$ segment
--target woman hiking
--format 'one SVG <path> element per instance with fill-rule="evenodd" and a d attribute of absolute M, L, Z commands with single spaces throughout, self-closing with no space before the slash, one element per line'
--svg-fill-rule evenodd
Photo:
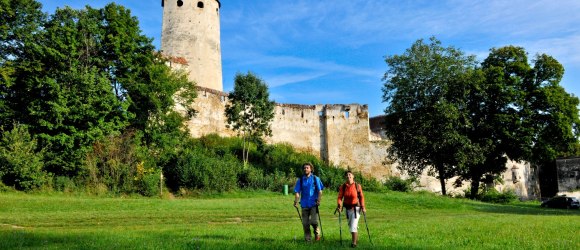
<path fill-rule="evenodd" d="M 339 187 L 339 190 L 337 202 L 337 209 L 342 212 L 342 209 L 345 208 L 348 221 L 349 229 L 351 233 L 352 239 L 351 247 L 356 247 L 358 240 L 358 223 L 360 216 L 360 212 L 366 213 L 364 198 L 361 185 L 355 182 L 353 173 L 350 171 L 346 171 L 345 176 L 346 182 Z"/>

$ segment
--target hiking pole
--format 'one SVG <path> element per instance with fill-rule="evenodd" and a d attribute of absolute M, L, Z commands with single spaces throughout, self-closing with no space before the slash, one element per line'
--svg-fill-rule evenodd
<path fill-rule="evenodd" d="M 366 216 L 366 212 L 363 211 L 364 221 L 365 219 L 365 224 L 366 228 L 370 243 L 372 244 L 370 245 L 375 245 L 372 242 L 369 230 L 367 221 Z"/>
<path fill-rule="evenodd" d="M 299 218 L 299 219 L 302 225 L 302 220 L 298 207 L 296 205 L 294 206 L 298 214 Z"/>
<path fill-rule="evenodd" d="M 324 237 L 322 225 L 321 218 L 319 211 L 319 207 L 317 204 L 316 209 L 316 211 L 319 218 L 318 217 L 320 226 L 322 240 L 324 241 Z"/>
<path fill-rule="evenodd" d="M 334 212 L 334 216 L 338 210 L 339 216 L 339 220 L 340 236 L 340 242 L 341 246 L 343 246 L 342 237 L 342 233 L 341 218 L 341 212 L 339 208 L 337 207 L 335 211 Z"/>

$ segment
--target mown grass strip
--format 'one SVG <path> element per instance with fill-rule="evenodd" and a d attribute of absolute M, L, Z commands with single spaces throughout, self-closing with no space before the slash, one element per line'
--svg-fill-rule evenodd
<path fill-rule="evenodd" d="M 128 198 L 105 198 L 82 196 L 11 193 L 0 193 L 0 249 L 199 249 L 336 249 L 340 247 L 339 238 L 338 217 L 333 215 L 336 193 L 325 192 L 321 209 L 325 241 L 309 245 L 303 242 L 301 227 L 292 204 L 292 197 L 274 193 L 254 192 L 243 192 L 185 199 Z M 539 209 L 539 203 L 515 203 L 507 205 L 488 204 L 469 200 L 447 198 L 424 193 L 367 193 L 367 199 L 369 228 L 373 239 L 374 247 L 370 245 L 363 220 L 359 223 L 360 241 L 359 248 L 366 249 L 580 249 L 580 214 L 578 210 Z M 344 233 L 345 240 L 351 238 Z"/>

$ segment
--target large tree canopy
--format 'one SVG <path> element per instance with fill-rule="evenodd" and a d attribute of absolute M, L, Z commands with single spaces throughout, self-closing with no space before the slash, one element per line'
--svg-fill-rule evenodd
<path fill-rule="evenodd" d="M 87 7 L 78 11 L 66 6 L 45 19 L 39 14 L 40 4 L 32 2 L 35 9 L 23 6 L 31 1 L 10 1 L 18 3 L 11 8 L 24 11 L 15 11 L 12 24 L 17 23 L 14 27 L 24 27 L 17 30 L 26 34 L 11 36 L 14 31 L 2 36 L 0 47 L 3 68 L 10 67 L 8 81 L 2 82 L 1 104 L 7 112 L 2 117 L 2 126 L 7 128 L 14 124 L 26 124 L 31 134 L 36 136 L 41 147 L 46 148 L 46 170 L 59 175 L 76 175 L 93 143 L 109 135 L 118 134 L 128 128 L 145 131 L 147 142 L 152 143 L 158 133 L 177 130 L 183 126 L 183 117 L 174 110 L 176 100 L 188 109 L 195 96 L 194 85 L 186 80 L 185 76 L 172 71 L 155 51 L 150 39 L 142 34 L 137 20 L 128 9 L 113 3 L 99 9 Z M 4 45 L 20 45 L 18 50 L 7 50 Z M 17 29 L 10 26 L 10 30 Z"/>
<path fill-rule="evenodd" d="M 482 64 L 484 79 L 481 84 L 473 85 L 469 98 L 470 116 L 473 126 L 469 135 L 470 140 L 480 146 L 485 154 L 485 161 L 479 164 L 472 164 L 461 176 L 472 181 L 471 195 L 475 196 L 482 178 L 490 179 L 505 170 L 505 164 L 508 159 L 529 161 L 538 167 L 547 167 L 549 162 L 553 162 L 557 156 L 572 152 L 578 141 L 578 98 L 566 92 L 559 84 L 564 72 L 563 66 L 556 60 L 550 56 L 543 54 L 535 56 L 532 68 L 524 48 L 512 46 L 507 46 L 500 48 L 493 48 Z"/>
<path fill-rule="evenodd" d="M 534 59 L 532 68 L 524 48 L 511 46 L 492 49 L 490 54 L 478 68 L 472 56 L 464 56 L 461 51 L 451 47 L 443 48 L 438 40 L 432 37 L 429 45 L 418 39 L 403 55 L 390 56 L 385 59 L 389 67 L 385 75 L 384 100 L 388 105 L 386 112 L 389 118 L 386 128 L 387 134 L 392 141 L 389 151 L 391 157 L 398 160 L 402 169 L 415 174 L 426 169 L 436 170 L 443 187 L 445 178 L 457 175 L 463 180 L 471 180 L 471 197 L 477 195 L 481 180 L 491 180 L 505 170 L 507 159 L 529 161 L 538 166 L 546 166 L 558 156 L 575 150 L 578 140 L 578 98 L 567 93 L 559 84 L 564 72 L 562 65 L 548 55 L 537 55 Z"/>
<path fill-rule="evenodd" d="M 386 60 L 389 68 L 385 75 L 384 93 L 383 98 L 389 105 L 385 111 L 387 115 L 386 132 L 392 143 L 389 149 L 389 156 L 399 162 L 399 168 L 415 175 L 421 174 L 425 169 L 436 174 L 441 183 L 442 193 L 446 193 L 445 180 L 458 174 L 459 169 L 469 160 L 474 160 L 473 147 L 464 132 L 466 120 L 466 84 L 473 76 L 476 63 L 473 56 L 467 56 L 458 49 L 451 47 L 442 47 L 441 42 L 432 37 L 428 43 L 418 39 L 415 43 L 401 55 L 388 56 Z"/>

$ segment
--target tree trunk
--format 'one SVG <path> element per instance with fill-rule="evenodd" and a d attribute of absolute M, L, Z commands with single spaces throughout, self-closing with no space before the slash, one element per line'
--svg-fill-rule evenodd
<path fill-rule="evenodd" d="M 481 179 L 481 175 L 477 174 L 473 176 L 472 177 L 471 188 L 470 199 L 476 199 L 479 191 L 479 187 Z"/>
<path fill-rule="evenodd" d="M 446 188 L 445 181 L 446 179 L 444 167 L 443 168 L 442 164 L 436 164 L 438 165 L 437 167 L 438 171 L 438 175 L 440 182 L 442 195 L 446 195 Z"/>
<path fill-rule="evenodd" d="M 243 148 L 242 152 L 243 168 L 245 169 L 247 166 L 247 156 L 246 151 L 248 151 L 248 150 L 246 146 L 246 138 L 247 137 L 243 136 L 242 141 L 242 148 Z"/>

